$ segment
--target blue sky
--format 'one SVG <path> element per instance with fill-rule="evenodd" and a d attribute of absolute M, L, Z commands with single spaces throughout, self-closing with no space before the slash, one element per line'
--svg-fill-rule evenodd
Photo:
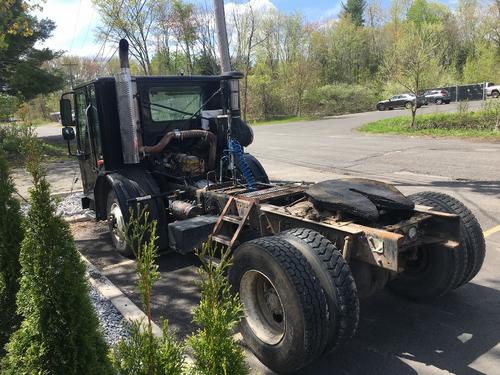
<path fill-rule="evenodd" d="M 280 10 L 287 12 L 301 11 L 307 19 L 314 20 L 319 19 L 323 17 L 328 16 L 336 15 L 341 7 L 341 1 L 317 0 L 306 1 L 302 0 L 272 0 L 273 4 Z"/>
<path fill-rule="evenodd" d="M 64 50 L 71 54 L 75 54 L 83 56 L 95 56 L 101 44 L 96 42 L 94 29 L 99 25 L 99 17 L 90 0 L 47 0 L 43 5 L 42 15 L 53 20 L 57 24 L 52 37 L 43 44 L 55 50 Z M 326 17 L 333 17 L 338 14 L 341 8 L 340 0 L 312 0 L 308 1 L 300 0 L 250 0 L 255 7 L 274 7 L 281 11 L 289 13 L 300 12 L 310 21 L 319 20 Z M 226 0 L 226 8 L 240 5 L 249 2 L 244 0 Z M 211 4 L 213 0 L 189 0 L 191 1 Z M 111 48 L 104 54 L 111 53 Z"/>

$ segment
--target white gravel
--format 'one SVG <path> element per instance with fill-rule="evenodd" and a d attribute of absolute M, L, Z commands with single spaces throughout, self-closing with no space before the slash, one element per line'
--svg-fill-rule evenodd
<path fill-rule="evenodd" d="M 113 347 L 122 339 L 129 337 L 128 324 L 120 313 L 110 301 L 105 298 L 93 287 L 91 287 L 89 295 L 97 315 L 106 342 L 112 347 Z"/>
<path fill-rule="evenodd" d="M 66 218 L 84 214 L 89 214 L 92 212 L 90 210 L 82 208 L 81 198 L 83 198 L 84 194 L 80 192 L 70 194 L 63 197 L 56 197 L 57 205 L 57 213 L 61 215 Z M 29 208 L 29 203 L 23 203 L 21 206 L 21 210 L 23 214 L 26 214 Z"/>
<path fill-rule="evenodd" d="M 67 217 L 84 214 L 88 213 L 90 210 L 86 209 L 82 209 L 82 204 L 80 199 L 84 197 L 83 193 L 74 193 L 60 198 L 57 211 L 59 213 L 63 215 L 61 216 Z"/>

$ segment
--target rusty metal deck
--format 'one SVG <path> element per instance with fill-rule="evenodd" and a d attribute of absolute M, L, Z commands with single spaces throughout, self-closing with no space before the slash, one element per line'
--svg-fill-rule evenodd
<path fill-rule="evenodd" d="M 257 202 L 265 202 L 270 200 L 287 196 L 290 196 L 302 193 L 307 189 L 307 186 L 299 185 L 301 186 L 293 185 L 281 185 L 265 189 L 238 194 L 237 197 L 240 197 L 253 200 Z"/>

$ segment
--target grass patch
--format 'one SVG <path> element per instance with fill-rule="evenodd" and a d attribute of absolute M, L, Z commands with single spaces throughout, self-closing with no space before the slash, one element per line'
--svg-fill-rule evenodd
<path fill-rule="evenodd" d="M 34 119 L 29 122 L 30 126 L 35 127 L 51 124 L 55 123 L 54 122 L 54 121 L 43 119 Z M 17 122 L 0 122 L 0 126 L 9 126 L 22 124 L 21 120 Z"/>
<path fill-rule="evenodd" d="M 496 130 L 500 117 L 498 108 L 493 107 L 473 112 L 441 113 L 417 115 L 415 127 L 411 128 L 411 116 L 407 115 L 393 118 L 385 119 L 369 123 L 362 126 L 359 131 L 367 133 L 407 135 L 417 135 L 443 137 L 462 137 L 481 138 L 500 139 L 500 131 Z"/>
<path fill-rule="evenodd" d="M 9 126 L 0 126 L 0 147 L 4 152 L 7 160 L 12 167 L 19 167 L 24 165 L 25 158 L 24 141 L 26 138 L 26 134 L 29 130 L 24 126 L 10 124 Z M 67 154 L 67 146 L 65 141 L 61 138 L 49 139 L 51 140 L 40 139 L 40 151 L 42 155 L 44 164 L 65 161 L 69 160 Z"/>
<path fill-rule="evenodd" d="M 269 125 L 282 124 L 295 122 L 310 121 L 315 119 L 314 117 L 296 116 L 288 116 L 290 117 L 285 117 L 277 119 L 263 120 L 251 121 L 248 123 L 252 126 Z"/>

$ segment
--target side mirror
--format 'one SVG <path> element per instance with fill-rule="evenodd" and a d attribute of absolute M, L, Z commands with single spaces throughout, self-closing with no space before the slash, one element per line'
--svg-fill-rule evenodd
<path fill-rule="evenodd" d="M 71 156 L 76 156 L 71 152 L 71 148 L 70 141 L 71 141 L 75 139 L 75 132 L 73 128 L 72 127 L 64 126 L 62 130 L 62 135 L 64 140 L 67 141 L 68 155 Z"/>
<path fill-rule="evenodd" d="M 70 126 L 74 126 L 74 123 L 72 115 L 72 109 L 71 100 L 66 98 L 61 98 L 60 101 L 60 113 L 61 121 L 62 125 L 66 127 Z M 63 135 L 64 137 L 64 132 Z"/>
<path fill-rule="evenodd" d="M 71 127 L 65 126 L 62 130 L 62 135 L 64 140 L 68 141 L 68 142 L 75 139 L 75 132 L 73 128 Z"/>

